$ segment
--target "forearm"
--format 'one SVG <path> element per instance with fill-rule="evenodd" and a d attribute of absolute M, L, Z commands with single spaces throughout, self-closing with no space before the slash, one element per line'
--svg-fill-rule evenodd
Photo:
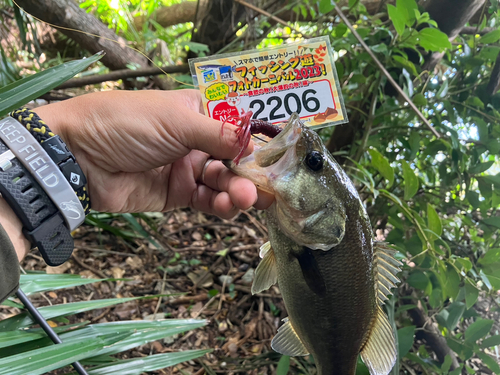
<path fill-rule="evenodd" d="M 22 260 L 31 247 L 29 242 L 24 236 L 22 232 L 22 225 L 20 221 L 13 211 L 4 199 L 0 195 L 0 223 L 9 237 L 12 243 L 13 244 L 19 260 Z"/>

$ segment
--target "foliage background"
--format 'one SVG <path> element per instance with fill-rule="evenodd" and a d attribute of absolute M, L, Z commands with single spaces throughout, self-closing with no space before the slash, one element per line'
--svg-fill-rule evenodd
<path fill-rule="evenodd" d="M 350 124 L 322 130 L 320 134 L 332 152 L 344 166 L 359 188 L 378 238 L 393 244 L 405 261 L 401 285 L 386 307 L 399 338 L 399 361 L 393 374 L 425 374 L 500 373 L 499 354 L 500 225 L 500 120 L 498 87 L 500 76 L 500 29 L 497 0 L 441 1 L 450 4 L 450 19 L 456 12 L 471 13 L 455 30 L 451 30 L 444 15 L 436 12 L 433 7 L 437 1 L 347 1 L 340 4 L 357 32 L 441 136 L 437 138 L 418 118 L 393 88 L 350 30 L 339 18 L 329 1 L 253 1 L 255 5 L 279 17 L 281 22 L 231 1 L 216 1 L 212 7 L 205 2 L 89 0 L 78 4 L 90 16 L 96 16 L 111 30 L 160 65 L 181 66 L 188 57 L 276 45 L 296 40 L 304 35 L 329 35 L 337 58 L 336 65 L 350 119 Z M 36 21 L 9 2 L 2 2 L 1 9 L 12 16 L 11 21 L 3 19 L 0 82 L 4 85 L 26 75 L 77 57 L 88 56 L 88 52 L 67 37 Z M 121 216 L 105 217 L 93 215 L 90 224 L 130 241 L 132 236 L 124 234 L 123 226 L 149 237 L 140 225 L 162 221 L 160 217 L 135 220 Z M 86 91 L 107 88 L 152 88 L 174 89 L 190 85 L 190 76 L 180 73 L 174 77 L 187 85 L 180 85 L 171 79 L 146 77 L 86 87 Z M 314 373 L 314 367 L 308 362 L 272 357 L 270 362 L 281 366 L 267 365 L 255 371 Z M 82 73 L 82 77 L 108 72 L 104 64 Z M 140 59 L 127 66 L 137 70 L 142 68 Z M 76 90 L 70 93 L 57 91 L 52 95 L 72 95 L 82 93 Z M 179 17 L 175 20 L 162 17 L 165 11 Z M 42 35 L 53 35 L 55 43 L 46 42 Z M 266 304 L 263 309 L 272 313 L 272 304 Z M 360 364 L 358 374 L 366 371 Z M 211 22 L 220 24 L 215 31 Z M 169 245 L 174 252 L 178 245 Z"/>

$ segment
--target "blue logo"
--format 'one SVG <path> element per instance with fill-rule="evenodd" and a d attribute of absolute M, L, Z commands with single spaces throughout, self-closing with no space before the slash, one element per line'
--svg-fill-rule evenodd
<path fill-rule="evenodd" d="M 232 79 L 233 78 L 233 74 L 232 70 L 230 66 L 224 66 L 219 68 L 219 71 L 221 78 L 222 81 L 228 81 Z"/>
<path fill-rule="evenodd" d="M 203 72 L 203 79 L 204 83 L 207 83 L 213 81 L 217 79 L 217 75 L 215 70 L 211 69 Z"/>

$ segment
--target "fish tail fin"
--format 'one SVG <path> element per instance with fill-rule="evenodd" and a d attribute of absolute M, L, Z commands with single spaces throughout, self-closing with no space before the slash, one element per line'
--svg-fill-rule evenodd
<path fill-rule="evenodd" d="M 397 357 L 394 333 L 386 315 L 380 306 L 378 306 L 376 318 L 371 329 L 370 334 L 361 351 L 361 357 L 363 361 L 368 368 L 371 375 L 388 375 L 395 363 Z"/>
<path fill-rule="evenodd" d="M 277 276 L 276 261 L 275 257 L 274 252 L 269 242 L 268 242 L 261 247 L 261 255 L 263 258 L 257 267 L 255 273 L 255 277 L 252 286 L 251 290 L 252 294 L 256 294 L 268 289 L 277 282 Z"/>
<path fill-rule="evenodd" d="M 401 281 L 396 276 L 401 270 L 402 263 L 393 257 L 396 251 L 390 248 L 386 243 L 380 242 L 376 242 L 374 245 L 374 264 L 376 272 L 375 278 L 377 289 L 377 300 L 381 306 L 388 298 L 388 295 L 392 294 L 391 289 L 396 287 L 396 284 Z"/>

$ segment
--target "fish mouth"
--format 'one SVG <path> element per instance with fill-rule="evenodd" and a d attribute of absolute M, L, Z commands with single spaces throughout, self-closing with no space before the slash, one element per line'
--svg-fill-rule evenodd
<path fill-rule="evenodd" d="M 294 147 L 302 132 L 303 126 L 297 113 L 294 112 L 281 132 L 267 143 L 262 146 L 255 145 L 254 152 L 240 160 L 239 164 L 235 164 L 232 160 L 224 160 L 223 162 L 227 168 L 231 170 L 238 175 L 249 179 L 259 188 L 273 194 L 272 181 L 276 179 L 285 166 L 296 157 Z"/>

